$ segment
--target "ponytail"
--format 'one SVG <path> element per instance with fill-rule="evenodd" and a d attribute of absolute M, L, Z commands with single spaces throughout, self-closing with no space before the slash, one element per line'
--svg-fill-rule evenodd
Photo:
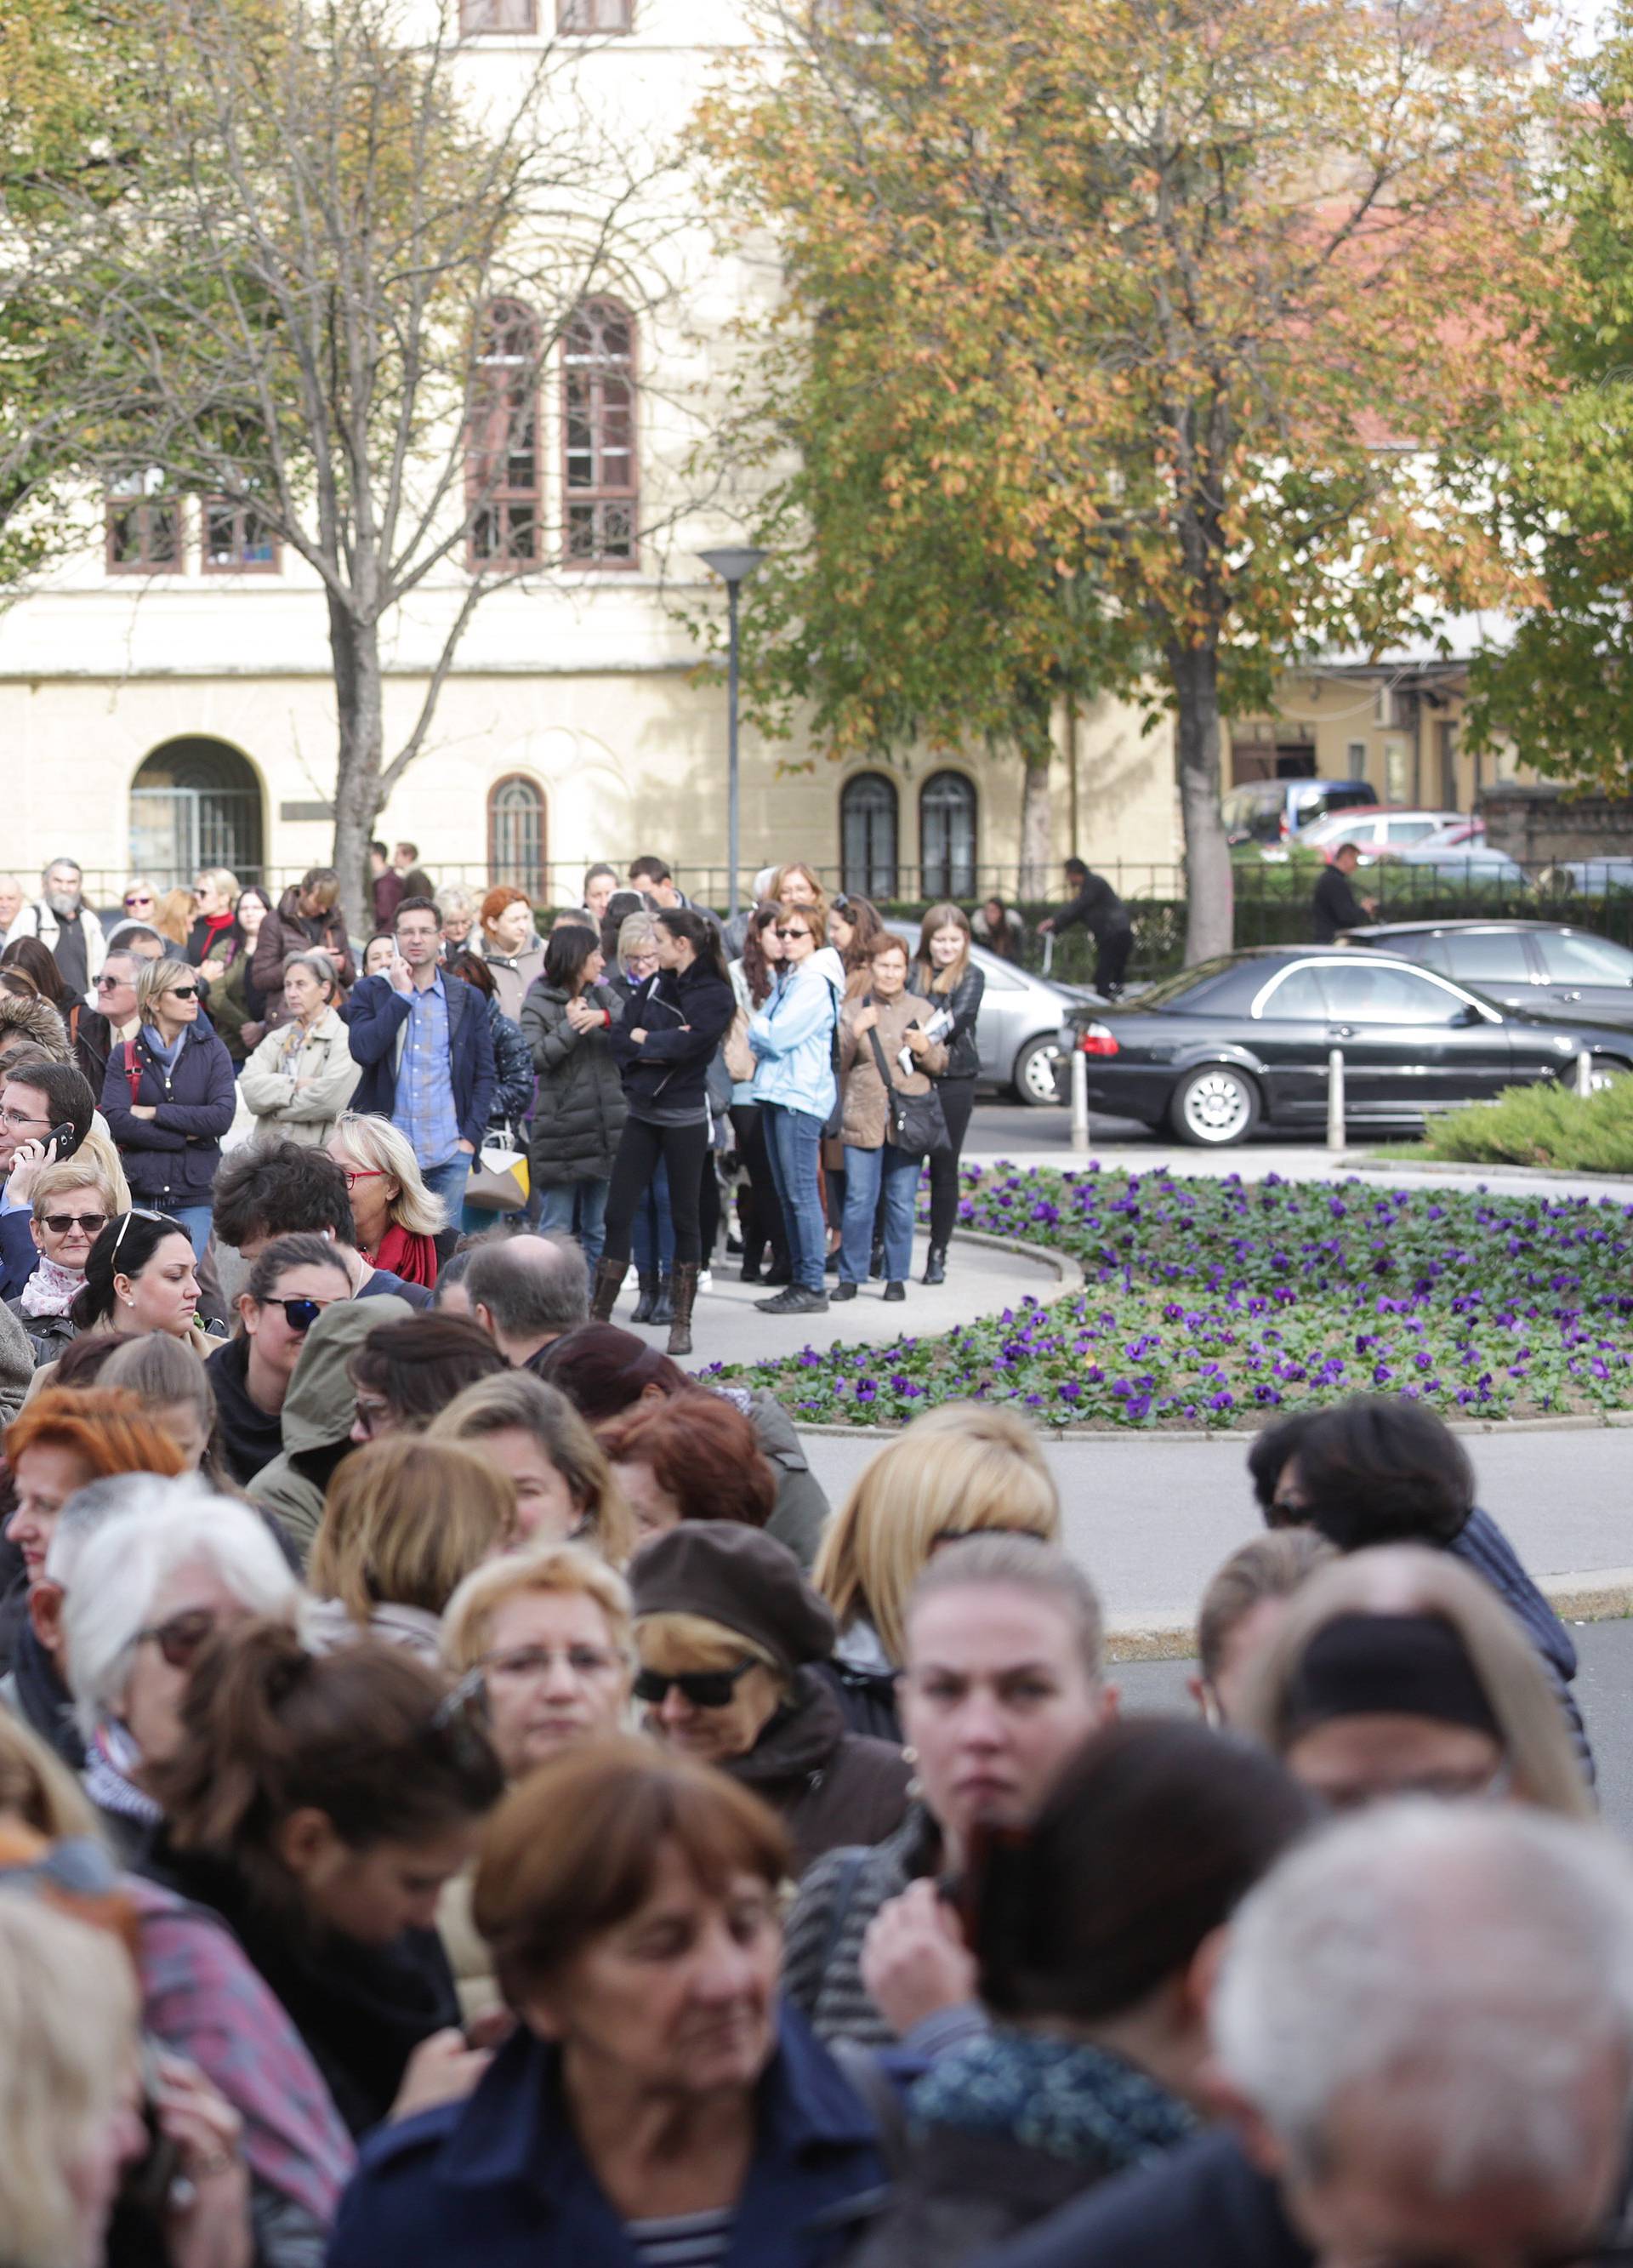
<path fill-rule="evenodd" d="M 661 909 L 653 918 L 673 936 L 690 943 L 698 961 L 724 983 L 731 982 L 725 958 L 721 933 L 715 923 L 692 907 Z"/>

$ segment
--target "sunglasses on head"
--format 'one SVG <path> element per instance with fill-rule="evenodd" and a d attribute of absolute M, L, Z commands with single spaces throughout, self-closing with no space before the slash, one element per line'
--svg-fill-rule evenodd
<path fill-rule="evenodd" d="M 117 1261 L 119 1252 L 132 1221 L 137 1218 L 156 1221 L 168 1220 L 169 1217 L 155 1210 L 132 1207 L 126 1214 L 117 1234 L 109 1262 Z"/>
<path fill-rule="evenodd" d="M 328 1305 L 337 1303 L 332 1300 L 322 1300 L 308 1297 L 273 1298 L 262 1302 L 263 1307 L 282 1308 L 288 1328 L 293 1332 L 303 1334 L 310 1329 Z"/>
<path fill-rule="evenodd" d="M 750 1656 L 728 1670 L 685 1673 L 672 1675 L 644 1668 L 636 1674 L 632 1686 L 635 1698 L 653 1707 L 662 1704 L 672 1687 L 677 1688 L 688 1704 L 701 1709 L 718 1709 L 731 1705 L 737 1684 L 748 1671 L 762 1665 Z"/>
<path fill-rule="evenodd" d="M 199 1653 L 215 1633 L 217 1620 L 214 1609 L 201 1608 L 181 1611 L 158 1624 L 137 1631 L 135 1644 L 155 1643 L 167 1666 L 180 1671 L 191 1669 Z"/>
<path fill-rule="evenodd" d="M 99 1211 L 83 1214 L 67 1213 L 52 1213 L 42 1216 L 42 1224 L 52 1234 L 63 1235 L 77 1227 L 93 1236 L 99 1234 L 107 1224 L 108 1216 Z"/>

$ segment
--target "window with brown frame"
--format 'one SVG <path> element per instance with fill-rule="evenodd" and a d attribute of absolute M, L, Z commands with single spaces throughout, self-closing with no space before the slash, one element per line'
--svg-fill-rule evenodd
<path fill-rule="evenodd" d="M 636 534 L 638 490 L 635 420 L 635 332 L 629 312 L 609 300 L 594 300 L 579 308 L 568 327 L 563 342 L 565 552 L 568 564 L 628 570 L 638 565 Z"/>
<path fill-rule="evenodd" d="M 495 33 L 531 34 L 537 31 L 537 0 L 460 0 L 460 27 L 462 34 L 477 36 Z"/>
<path fill-rule="evenodd" d="M 518 300 L 496 300 L 486 312 L 476 360 L 467 451 L 467 490 L 471 516 L 468 541 L 469 562 L 473 568 L 519 569 L 537 564 L 541 557 L 541 468 L 539 448 L 538 382 L 539 329 L 532 312 Z"/>
<path fill-rule="evenodd" d="M 113 490 L 107 501 L 106 561 L 109 572 L 136 574 L 180 571 L 181 563 L 180 499 L 164 491 L 162 475 L 151 469 Z"/>
<path fill-rule="evenodd" d="M 544 792 L 537 782 L 528 776 L 518 774 L 504 777 L 494 784 L 489 794 L 489 887 L 506 885 L 525 889 L 536 904 L 543 902 L 547 894 L 547 806 Z"/>
<path fill-rule="evenodd" d="M 221 497 L 204 497 L 201 508 L 201 565 L 206 574 L 250 573 L 276 574 L 280 566 L 278 543 L 251 501 Z"/>
<path fill-rule="evenodd" d="M 562 33 L 576 35 L 629 33 L 634 29 L 634 0 L 557 0 L 557 29 Z"/>

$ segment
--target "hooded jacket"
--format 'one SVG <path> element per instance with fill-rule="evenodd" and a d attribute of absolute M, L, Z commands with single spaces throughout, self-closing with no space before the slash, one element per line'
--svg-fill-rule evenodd
<path fill-rule="evenodd" d="M 749 1042 L 758 1063 L 752 1087 L 754 1101 L 809 1114 L 827 1122 L 834 1108 L 838 1093 L 833 1064 L 835 1029 L 845 992 L 846 975 L 837 951 L 825 945 L 803 963 L 782 975 L 763 1008 L 750 1021 Z"/>
<path fill-rule="evenodd" d="M 386 1295 L 363 1300 L 342 1300 L 327 1308 L 312 1327 L 291 1379 L 280 1420 L 283 1451 L 247 1484 L 250 1498 L 277 1519 L 305 1564 L 321 1519 L 324 1494 L 330 1471 L 349 1441 L 356 1410 L 356 1392 L 347 1374 L 348 1359 L 372 1329 L 387 1322 L 405 1319 L 415 1312 L 406 1300 Z"/>
<path fill-rule="evenodd" d="M 581 995 L 585 1005 L 607 1014 L 609 1024 L 579 1034 L 567 1018 L 568 995 L 563 987 L 541 980 L 531 987 L 522 1007 L 520 1027 L 538 1073 L 530 1148 L 530 1177 L 533 1187 L 542 1189 L 608 1178 L 626 1116 L 625 1095 L 608 1034 L 621 1015 L 621 1002 L 606 984 L 592 983 Z"/>

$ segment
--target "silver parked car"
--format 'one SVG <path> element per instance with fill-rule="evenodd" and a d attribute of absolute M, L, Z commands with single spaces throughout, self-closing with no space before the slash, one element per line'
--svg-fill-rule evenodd
<path fill-rule="evenodd" d="M 1059 1105 L 1055 1064 L 1060 1053 L 1059 1032 L 1071 1005 L 1100 1001 L 1091 988 L 1071 985 L 1027 971 L 978 945 L 972 945 L 972 957 L 985 976 L 985 987 L 976 1027 L 982 1082 L 1011 1088 L 1019 1101 L 1038 1107 Z M 885 924 L 916 950 L 919 935 L 918 924 L 893 917 Z"/>

